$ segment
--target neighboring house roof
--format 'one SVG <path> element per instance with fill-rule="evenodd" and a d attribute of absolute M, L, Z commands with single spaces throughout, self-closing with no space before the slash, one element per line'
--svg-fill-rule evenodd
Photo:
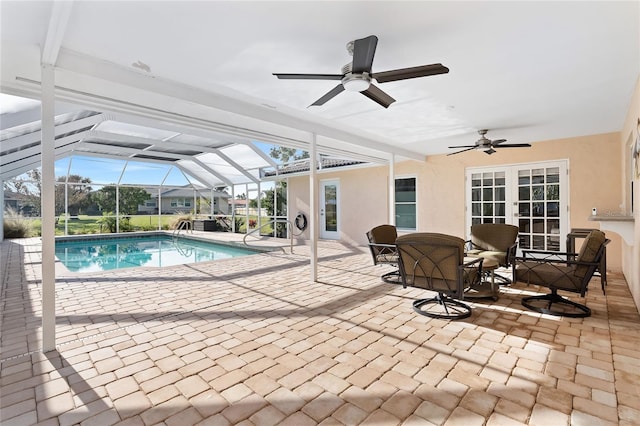
<path fill-rule="evenodd" d="M 283 166 L 276 171 L 276 170 L 265 171 L 264 176 L 266 177 L 270 177 L 287 174 L 302 173 L 310 171 L 309 159 L 304 159 Z M 368 164 L 368 163 L 361 161 L 340 159 L 328 157 L 320 159 L 320 169 L 325 169 L 349 166 Z"/>
<path fill-rule="evenodd" d="M 184 197 L 182 198 L 193 198 L 194 192 L 192 186 L 187 188 L 172 188 L 163 190 L 161 194 L 163 198 Z M 204 188 L 198 188 L 197 192 L 197 196 L 207 198 L 211 198 L 211 190 Z M 150 198 L 158 198 L 158 187 L 145 187 L 144 189 L 150 194 Z M 217 191 L 213 191 L 213 196 L 217 198 L 230 198 L 231 196 L 225 192 Z"/>

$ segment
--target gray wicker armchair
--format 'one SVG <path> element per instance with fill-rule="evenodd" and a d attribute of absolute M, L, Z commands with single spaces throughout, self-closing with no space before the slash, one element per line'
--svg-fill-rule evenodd
<path fill-rule="evenodd" d="M 579 254 L 554 252 L 533 250 L 523 250 L 523 257 L 515 259 L 513 270 L 513 276 L 515 280 L 529 284 L 535 284 L 549 288 L 552 292 L 545 295 L 524 297 L 521 301 L 522 305 L 537 312 L 556 316 L 579 317 L 587 317 L 591 315 L 591 310 L 585 305 L 570 300 L 557 294 L 559 290 L 577 293 L 584 297 L 589 283 L 600 264 L 601 259 L 610 240 L 605 238 L 605 234 L 599 230 L 592 230 L 584 241 Z"/>
<path fill-rule="evenodd" d="M 414 233 L 398 237 L 396 241 L 399 257 L 399 266 L 403 287 L 410 286 L 430 290 L 438 293 L 435 297 L 413 301 L 414 310 L 419 314 L 435 318 L 452 319 L 460 319 L 470 317 L 472 308 L 461 302 L 464 298 L 464 292 L 473 285 L 478 283 L 482 274 L 482 258 L 474 258 L 465 263 L 464 250 L 465 241 L 459 237 L 435 233 Z"/>

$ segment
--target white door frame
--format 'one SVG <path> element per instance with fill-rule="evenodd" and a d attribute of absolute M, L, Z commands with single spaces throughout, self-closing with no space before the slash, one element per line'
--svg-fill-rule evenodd
<path fill-rule="evenodd" d="M 506 176 L 505 223 L 512 224 L 521 228 L 518 206 L 518 171 L 523 170 L 559 167 L 560 198 L 559 203 L 559 216 L 547 218 L 546 214 L 532 222 L 558 219 L 559 227 L 552 233 L 544 233 L 539 235 L 551 236 L 555 240 L 554 234 L 559 236 L 558 247 L 560 251 L 566 251 L 566 236 L 570 228 L 569 223 L 570 218 L 568 201 L 569 187 L 568 171 L 569 167 L 568 160 L 560 160 L 533 162 L 483 167 L 471 167 L 466 169 L 466 181 L 465 185 L 466 201 L 466 212 L 465 217 L 467 234 L 472 224 L 472 174 L 487 172 L 504 172 Z M 519 244 L 518 249 L 519 254 L 522 248 Z M 527 238 L 524 234 L 521 239 Z M 525 234 L 533 232 L 528 230 Z"/>
<path fill-rule="evenodd" d="M 320 180 L 320 188 L 319 219 L 319 237 L 322 239 L 329 239 L 338 240 L 340 237 L 340 183 L 339 179 L 332 179 L 328 180 Z M 335 229 L 328 229 L 327 224 L 326 208 L 327 202 L 325 198 L 326 191 L 326 187 L 334 185 L 336 189 L 335 200 L 335 217 L 336 221 L 335 225 Z"/>

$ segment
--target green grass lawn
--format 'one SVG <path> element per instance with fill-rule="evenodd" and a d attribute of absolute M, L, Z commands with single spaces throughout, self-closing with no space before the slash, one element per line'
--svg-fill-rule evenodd
<path fill-rule="evenodd" d="M 68 219 L 67 230 L 67 235 L 75 235 L 105 233 L 109 233 L 109 228 L 105 225 L 101 225 L 100 220 L 104 217 L 100 216 L 79 215 Z M 158 215 L 133 215 L 129 217 L 129 223 L 128 230 L 124 220 L 121 220 L 121 231 L 153 231 L 158 229 Z M 181 215 L 163 215 L 161 218 L 162 229 L 171 229 Z M 36 236 L 40 235 L 41 219 L 22 219 L 28 222 L 31 230 L 30 235 Z M 236 216 L 236 232 L 244 233 L 246 229 L 246 216 Z M 59 217 L 56 226 L 56 235 L 65 235 L 65 217 Z M 265 235 L 271 235 L 273 225 L 267 225 L 261 229 L 260 234 Z M 249 220 L 252 230 L 257 224 L 257 216 L 250 216 Z M 271 220 L 267 217 L 262 217 L 262 223 L 265 224 Z"/>

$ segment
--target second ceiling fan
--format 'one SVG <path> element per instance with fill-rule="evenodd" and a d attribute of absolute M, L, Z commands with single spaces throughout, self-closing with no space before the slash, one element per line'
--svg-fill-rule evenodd
<path fill-rule="evenodd" d="M 387 109 L 396 100 L 371 83 L 373 79 L 381 83 L 447 73 L 449 69 L 440 63 L 372 73 L 372 65 L 378 40 L 374 34 L 348 43 L 346 48 L 353 57 L 352 62 L 344 66 L 341 74 L 293 74 L 273 73 L 278 79 L 286 79 L 329 80 L 338 80 L 342 82 L 317 100 L 310 106 L 319 106 L 323 104 L 345 90 L 359 92 Z"/>
<path fill-rule="evenodd" d="M 461 150 L 446 155 L 452 155 L 457 154 L 471 150 L 481 150 L 490 155 L 497 151 L 494 149 L 505 148 L 530 147 L 532 146 L 528 143 L 514 144 L 505 144 L 506 139 L 490 140 L 485 136 L 488 131 L 487 129 L 477 130 L 481 137 L 473 145 L 453 146 L 449 146 L 450 149 L 457 148 L 465 148 Z"/>

